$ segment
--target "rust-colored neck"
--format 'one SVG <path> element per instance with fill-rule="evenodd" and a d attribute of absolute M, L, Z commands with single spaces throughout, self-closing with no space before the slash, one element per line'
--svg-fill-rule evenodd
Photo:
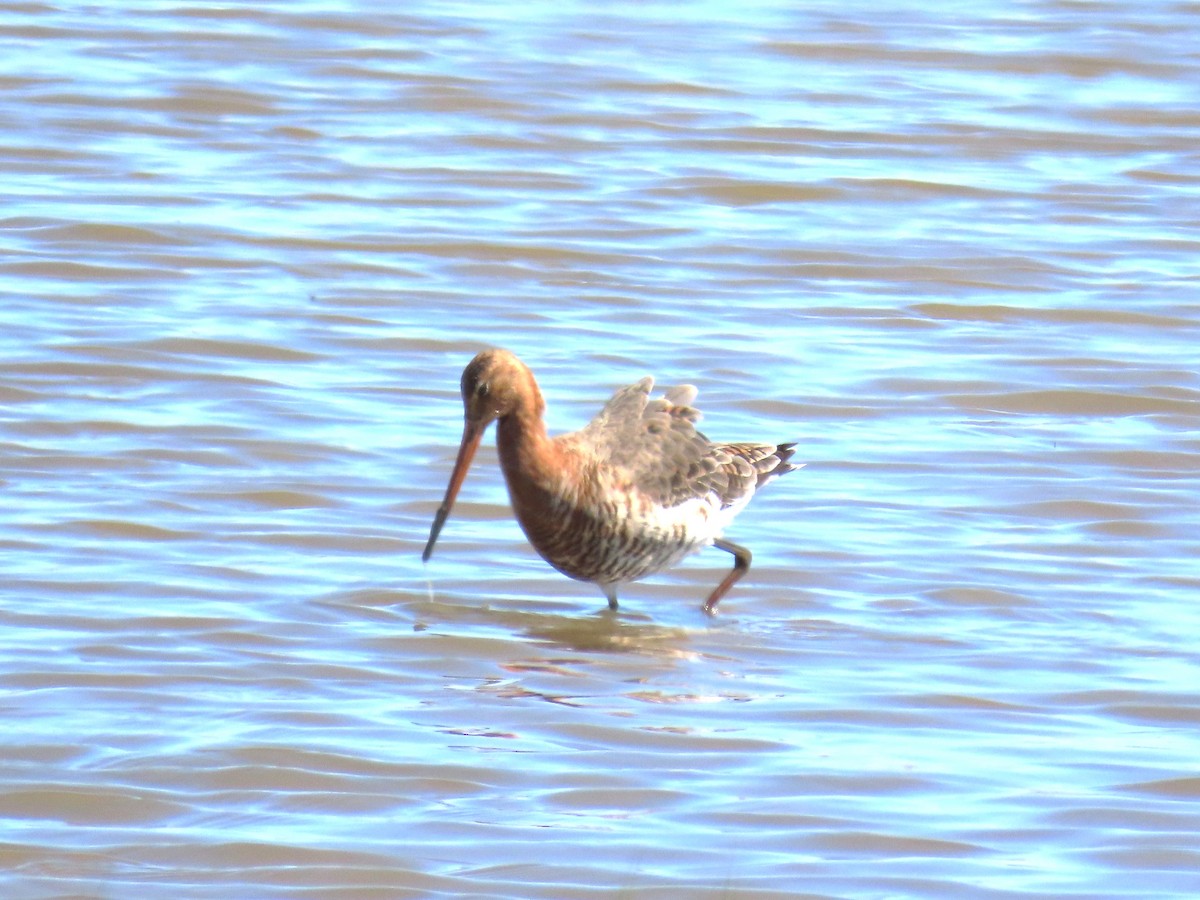
<path fill-rule="evenodd" d="M 521 392 L 521 402 L 497 422 L 497 449 L 516 517 L 533 545 L 541 550 L 562 536 L 564 511 L 573 505 L 579 493 L 578 468 L 561 442 L 548 436 L 543 417 L 544 402 L 534 383 L 533 390 Z"/>
<path fill-rule="evenodd" d="M 531 478 L 540 482 L 548 466 L 552 465 L 553 443 L 548 436 L 543 416 L 545 403 L 536 383 L 530 375 L 528 382 L 517 394 L 518 399 L 512 410 L 500 417 L 497 423 L 497 448 L 503 470 L 511 491 L 519 481 Z"/>

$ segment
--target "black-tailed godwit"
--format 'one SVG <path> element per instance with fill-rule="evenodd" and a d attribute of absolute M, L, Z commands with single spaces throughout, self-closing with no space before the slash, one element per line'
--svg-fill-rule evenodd
<path fill-rule="evenodd" d="M 549 438 L 543 419 L 545 401 L 530 369 L 508 350 L 494 349 L 479 353 L 465 368 L 460 382 L 466 418 L 461 443 L 443 502 L 436 514 L 422 559 L 428 560 L 488 424 L 496 420 L 498 454 L 516 517 L 531 544 L 550 565 L 569 577 L 598 584 L 615 610 L 618 588 L 668 567 L 710 544 L 734 554 L 734 568 L 709 595 L 702 608 L 711 615 L 720 600 L 750 567 L 750 551 L 721 537 L 724 529 L 764 483 L 802 466 L 791 463 L 793 443 L 713 443 L 693 427 L 701 414 L 690 405 L 698 392 L 689 384 L 669 389 L 662 398 L 651 400 L 652 377 L 617 391 L 597 416 L 583 430 Z"/>

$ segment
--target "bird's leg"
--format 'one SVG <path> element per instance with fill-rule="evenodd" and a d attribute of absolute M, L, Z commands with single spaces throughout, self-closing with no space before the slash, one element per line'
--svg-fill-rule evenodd
<path fill-rule="evenodd" d="M 603 585 L 602 588 L 606 596 L 610 610 L 618 610 L 618 603 L 615 585 Z"/>
<path fill-rule="evenodd" d="M 732 570 L 712 592 L 703 605 L 704 612 L 712 616 L 719 601 L 730 589 L 749 569 L 752 557 L 750 551 L 743 547 L 723 539 L 716 539 L 713 546 L 731 553 L 734 557 L 734 566 Z"/>

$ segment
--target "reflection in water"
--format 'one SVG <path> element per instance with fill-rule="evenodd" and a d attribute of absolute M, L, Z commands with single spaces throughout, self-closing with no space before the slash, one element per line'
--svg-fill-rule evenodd
<path fill-rule="evenodd" d="M 534 641 L 583 652 L 632 653 L 662 658 L 693 659 L 696 653 L 688 649 L 688 630 L 677 627 L 661 627 L 637 617 L 631 622 L 624 616 L 607 610 L 588 617 L 546 616 L 544 622 L 523 624 L 519 630 Z"/>

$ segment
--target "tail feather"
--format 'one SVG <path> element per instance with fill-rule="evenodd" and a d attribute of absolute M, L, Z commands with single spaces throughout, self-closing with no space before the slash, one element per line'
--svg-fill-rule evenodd
<path fill-rule="evenodd" d="M 803 463 L 794 464 L 789 462 L 795 452 L 796 442 L 791 442 L 777 445 L 772 452 L 768 453 L 754 463 L 758 476 L 756 484 L 756 490 L 774 478 L 787 473 L 805 467 Z"/>
<path fill-rule="evenodd" d="M 730 505 L 753 493 L 774 478 L 801 467 L 788 461 L 794 453 L 794 443 L 776 445 L 751 443 L 722 444 L 715 448 L 723 461 L 721 468 L 726 480 L 719 492 L 725 505 Z"/>

